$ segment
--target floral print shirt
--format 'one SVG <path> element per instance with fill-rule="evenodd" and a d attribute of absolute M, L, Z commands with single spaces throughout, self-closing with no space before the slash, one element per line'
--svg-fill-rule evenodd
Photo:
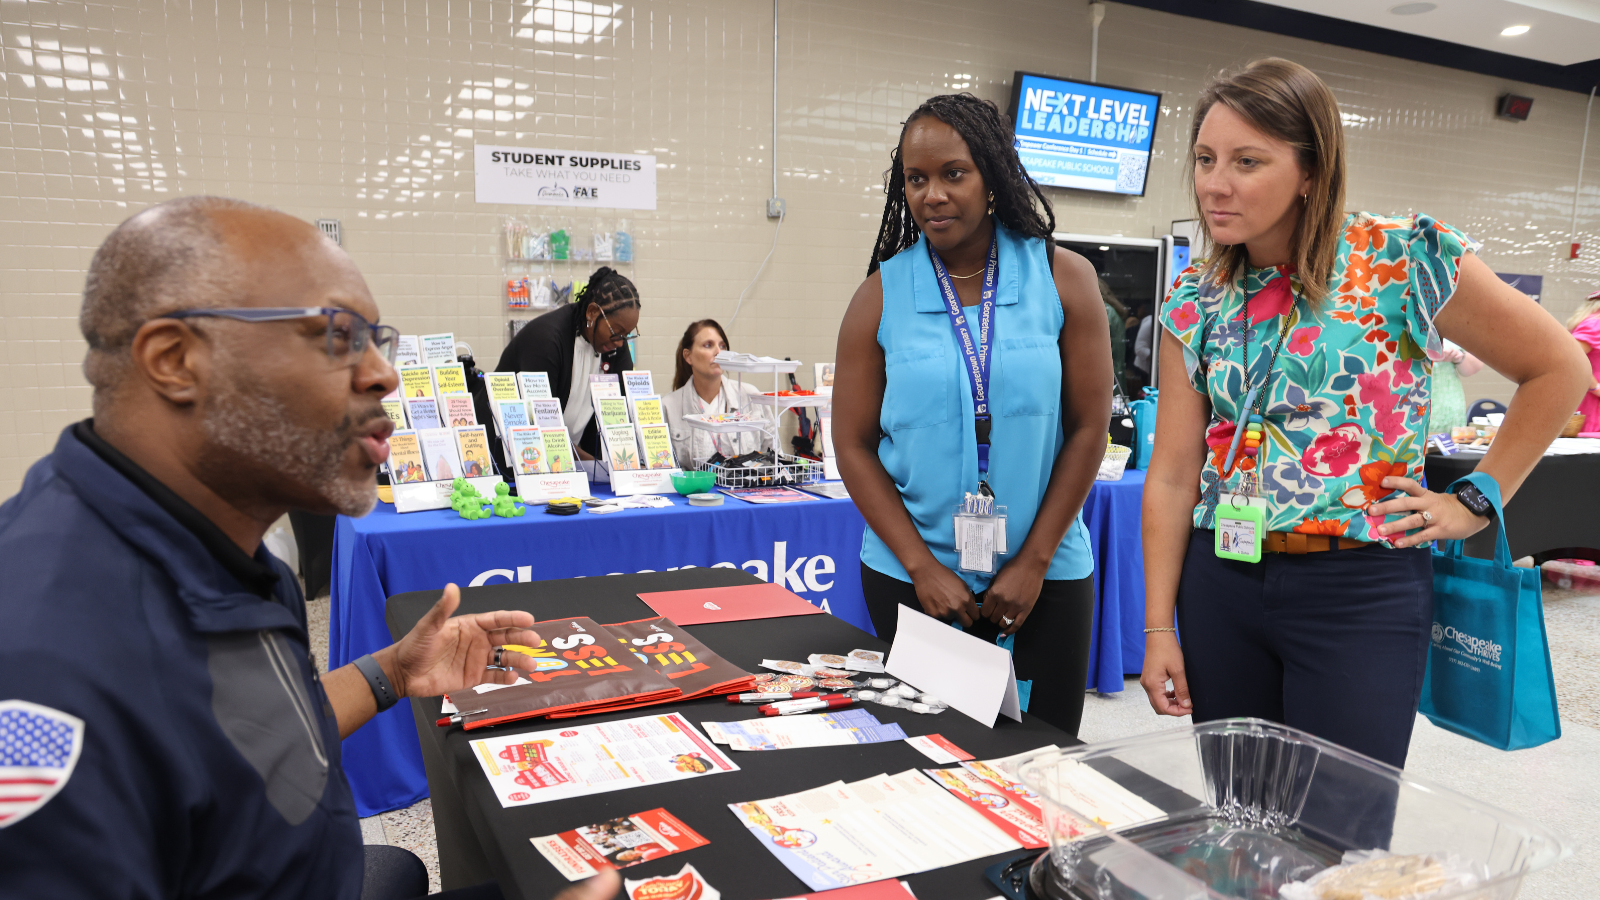
<path fill-rule="evenodd" d="M 1380 486 L 1386 476 L 1422 477 L 1433 360 L 1443 350 L 1432 322 L 1454 292 L 1460 258 L 1478 246 L 1458 230 L 1423 215 L 1395 219 L 1356 212 L 1347 218 L 1322 307 L 1313 311 L 1301 296 L 1299 278 L 1290 267 L 1248 269 L 1231 284 L 1219 285 L 1204 277 L 1202 262 L 1182 272 L 1161 308 L 1160 323 L 1182 343 L 1192 386 L 1211 400 L 1200 501 L 1193 513 L 1196 528 L 1213 529 L 1217 504 L 1244 474 L 1258 478 L 1269 530 L 1343 536 L 1359 540 L 1388 542 L 1375 531 L 1385 518 L 1368 514 L 1369 507 L 1394 492 Z M 1288 329 L 1261 403 L 1264 432 L 1256 458 L 1239 453 L 1230 471 L 1222 471 L 1247 389 L 1243 342 L 1249 340 L 1250 383 L 1261 384 L 1282 328 Z M 1246 299 L 1250 297 L 1250 321 L 1244 321 Z"/>

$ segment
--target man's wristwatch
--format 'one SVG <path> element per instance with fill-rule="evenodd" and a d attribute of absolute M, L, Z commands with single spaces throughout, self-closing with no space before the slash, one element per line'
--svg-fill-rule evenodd
<path fill-rule="evenodd" d="M 1485 518 L 1492 518 L 1494 511 L 1491 502 L 1476 486 L 1469 483 L 1458 488 L 1455 492 L 1457 499 L 1474 515 Z"/>

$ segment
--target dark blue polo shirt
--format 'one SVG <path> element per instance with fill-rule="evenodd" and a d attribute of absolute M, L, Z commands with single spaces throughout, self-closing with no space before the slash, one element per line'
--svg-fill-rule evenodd
<path fill-rule="evenodd" d="M 64 431 L 53 453 L 30 468 L 20 493 L 0 506 L 0 775 L 53 761 L 65 779 L 41 806 L 12 800 L 12 816 L 0 822 L 0 896 L 40 898 L 359 898 L 364 855 L 354 803 L 340 766 L 338 726 L 309 656 L 304 600 L 293 574 L 263 548 L 251 558 L 203 515 L 95 435 L 86 421 Z M 47 749 L 71 743 L 71 719 L 81 720 L 81 750 L 70 770 Z"/>

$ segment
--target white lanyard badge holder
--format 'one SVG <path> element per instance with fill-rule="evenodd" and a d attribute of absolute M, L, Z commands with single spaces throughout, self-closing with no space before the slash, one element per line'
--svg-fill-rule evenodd
<path fill-rule="evenodd" d="M 974 419 L 980 478 L 979 493 L 967 493 L 953 515 L 954 543 L 960 570 L 988 574 L 996 571 L 995 557 L 1007 553 L 1006 507 L 995 505 L 995 497 L 987 482 L 990 443 L 989 438 L 991 422 L 988 405 L 990 347 L 992 346 L 998 261 L 997 235 L 991 242 L 979 303 L 980 327 L 975 341 L 966 315 L 946 269 L 930 243 L 929 254 L 964 362 L 974 401 Z"/>

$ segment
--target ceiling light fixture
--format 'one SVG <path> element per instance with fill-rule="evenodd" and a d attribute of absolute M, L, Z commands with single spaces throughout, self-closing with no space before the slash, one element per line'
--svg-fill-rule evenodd
<path fill-rule="evenodd" d="M 1388 11 L 1392 14 L 1403 16 L 1417 15 L 1433 11 L 1438 5 L 1432 2 L 1408 2 L 1393 7 Z"/>
<path fill-rule="evenodd" d="M 1503 36 L 1518 36 L 1530 32 L 1531 26 L 1523 24 L 1509 26 L 1499 33 Z"/>

